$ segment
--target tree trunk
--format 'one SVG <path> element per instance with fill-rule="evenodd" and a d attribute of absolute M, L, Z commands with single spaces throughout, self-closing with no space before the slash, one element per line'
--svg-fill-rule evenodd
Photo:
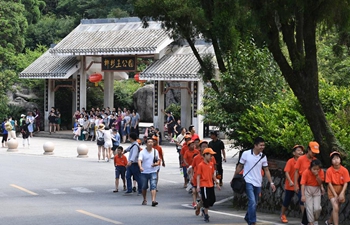
<path fill-rule="evenodd" d="M 316 21 L 313 15 L 309 12 L 305 12 L 300 20 L 295 23 L 290 21 L 286 23 L 279 23 L 278 19 L 272 11 L 271 13 L 266 15 L 265 20 L 268 25 L 269 29 L 268 35 L 269 43 L 268 47 L 274 58 L 279 66 L 284 77 L 299 101 L 314 137 L 314 140 L 320 144 L 320 158 L 325 166 L 330 166 L 329 153 L 335 149 L 341 150 L 340 145 L 326 119 L 319 97 L 318 73 L 316 39 Z M 287 46 L 289 61 L 285 56 L 280 45 L 280 30 L 284 41 Z"/>

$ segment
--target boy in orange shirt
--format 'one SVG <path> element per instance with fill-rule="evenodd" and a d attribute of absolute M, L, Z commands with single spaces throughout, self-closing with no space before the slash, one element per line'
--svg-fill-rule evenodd
<path fill-rule="evenodd" d="M 287 161 L 287 162 L 284 169 L 285 175 L 285 195 L 284 200 L 282 205 L 281 214 L 280 218 L 282 223 L 288 223 L 285 213 L 294 195 L 294 183 L 295 165 L 299 157 L 303 155 L 304 147 L 301 145 L 295 145 L 292 150 L 293 150 L 293 157 Z M 301 205 L 300 206 L 302 213 L 303 211 L 305 206 Z M 298 193 L 299 203 L 301 197 Z"/>
<path fill-rule="evenodd" d="M 202 209 L 202 211 L 204 215 L 204 220 L 205 222 L 209 222 L 209 218 L 208 211 L 209 207 L 213 206 L 216 200 L 215 192 L 214 187 L 214 181 L 217 186 L 219 190 L 221 189 L 218 182 L 216 178 L 214 165 L 210 162 L 212 157 L 212 155 L 216 154 L 211 148 L 208 148 L 204 149 L 203 154 L 204 161 L 199 164 L 196 170 L 197 172 L 197 192 L 201 193 L 202 200 L 204 209 Z"/>
<path fill-rule="evenodd" d="M 309 168 L 303 172 L 300 184 L 301 184 L 301 191 L 302 195 L 301 199 L 305 204 L 305 210 L 307 217 L 308 221 L 308 225 L 315 225 L 319 223 L 315 221 L 317 221 L 321 212 L 321 195 L 325 193 L 323 185 L 324 177 L 324 172 L 321 167 L 321 163 L 318 159 L 314 159 L 311 163 Z"/>
<path fill-rule="evenodd" d="M 184 181 L 184 186 L 182 187 L 186 188 L 188 183 L 188 179 L 187 170 L 186 164 L 184 162 L 184 156 L 186 152 L 188 149 L 188 147 L 187 142 L 191 140 L 191 136 L 190 135 L 186 135 L 185 137 L 185 141 L 180 152 L 181 160 L 182 169 L 183 173 Z"/>
<path fill-rule="evenodd" d="M 118 146 L 117 150 L 117 154 L 114 158 L 115 172 L 115 190 L 112 192 L 118 192 L 119 180 L 119 178 L 120 176 L 123 182 L 123 190 L 125 191 L 126 189 L 125 180 L 126 166 L 128 162 L 126 157 L 127 156 L 123 155 L 123 148 L 122 146 Z"/>
<path fill-rule="evenodd" d="M 330 158 L 332 166 L 327 169 L 326 176 L 326 183 L 328 183 L 328 198 L 330 199 L 332 206 L 332 211 L 330 219 L 325 221 L 325 225 L 331 225 L 329 224 L 339 225 L 339 211 L 341 204 L 345 202 L 345 194 L 349 180 L 350 182 L 349 172 L 346 168 L 341 165 L 342 160 L 339 152 L 335 151 L 330 154 Z"/>
<path fill-rule="evenodd" d="M 153 148 L 157 150 L 159 155 L 159 158 L 163 167 L 165 167 L 165 162 L 162 148 L 159 144 L 159 138 L 156 136 L 152 136 L 153 144 Z M 159 165 L 157 172 L 157 186 L 158 188 L 159 175 L 160 167 Z M 159 189 L 155 190 L 158 191 L 158 190 Z"/>
<path fill-rule="evenodd" d="M 198 215 L 199 215 L 201 207 L 203 206 L 202 201 L 199 201 L 198 204 L 196 204 L 198 196 L 197 189 L 197 181 L 196 176 L 197 178 L 197 174 L 196 170 L 199 164 L 204 161 L 203 154 L 204 149 L 208 148 L 208 142 L 204 140 L 201 140 L 199 144 L 200 150 L 200 154 L 196 155 L 193 160 L 192 165 L 193 175 L 194 179 L 192 179 L 192 187 L 193 185 L 192 193 L 193 201 L 192 206 L 196 209 L 195 214 Z M 216 165 L 216 162 L 215 157 L 211 157 L 211 161 L 214 166 Z"/>

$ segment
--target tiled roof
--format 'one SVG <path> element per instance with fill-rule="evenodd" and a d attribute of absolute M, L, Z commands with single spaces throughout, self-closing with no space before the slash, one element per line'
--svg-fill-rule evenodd
<path fill-rule="evenodd" d="M 189 81 L 197 81 L 201 79 L 198 73 L 200 69 L 200 65 L 197 59 L 189 46 L 184 46 L 186 47 L 181 47 L 174 53 L 164 56 L 160 59 L 152 64 L 141 73 L 139 78 L 142 80 L 154 80 Z M 207 45 L 196 45 L 197 50 L 201 56 L 208 54 L 214 57 L 212 45 L 205 44 Z"/>
<path fill-rule="evenodd" d="M 75 72 L 80 68 L 79 60 L 73 56 L 55 56 L 50 54 L 48 50 L 24 70 L 19 74 L 19 78 L 24 78 L 47 79 L 64 79 L 68 78 Z"/>
<path fill-rule="evenodd" d="M 61 41 L 49 52 L 53 54 L 72 55 L 118 55 L 141 54 L 157 54 L 159 52 L 173 41 L 165 30 L 162 29 L 160 22 L 150 21 L 148 28 L 143 28 L 142 22 L 137 18 L 124 18 L 120 19 L 103 19 L 85 20 Z"/>

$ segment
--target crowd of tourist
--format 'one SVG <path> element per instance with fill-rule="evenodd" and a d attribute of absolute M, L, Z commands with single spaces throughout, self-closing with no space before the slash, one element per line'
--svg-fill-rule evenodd
<path fill-rule="evenodd" d="M 17 137 L 17 131 L 19 131 L 21 136 L 22 136 L 23 142 L 23 147 L 25 147 L 25 142 L 29 148 L 30 144 L 30 138 L 32 138 L 35 131 L 39 132 L 40 130 L 40 113 L 37 108 L 34 108 L 33 112 L 28 112 L 27 115 L 23 114 L 21 114 L 19 121 L 19 122 L 15 119 L 13 119 L 11 115 L 7 118 L 3 119 L 3 121 L 1 125 L 2 141 L 2 148 L 7 147 L 7 142 L 11 139 L 16 139 Z"/>

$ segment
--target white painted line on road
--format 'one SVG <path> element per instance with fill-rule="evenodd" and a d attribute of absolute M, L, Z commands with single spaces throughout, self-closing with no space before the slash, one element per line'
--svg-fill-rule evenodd
<path fill-rule="evenodd" d="M 224 215 L 232 217 L 238 217 L 244 219 L 244 216 L 238 214 L 222 212 L 213 210 L 209 210 L 210 213 L 214 213 L 222 215 Z M 256 221 L 260 223 L 258 224 L 261 225 L 265 224 L 268 225 L 284 225 L 281 223 L 276 223 L 264 220 L 259 220 L 259 219 Z M 182 204 L 182 206 L 188 208 L 193 209 L 192 205 L 188 204 Z M 263 224 L 259 224 L 261 223 L 263 223 Z"/>
<path fill-rule="evenodd" d="M 233 196 L 226 198 L 219 201 L 215 202 L 215 205 L 218 205 L 231 200 L 233 199 Z"/>
<path fill-rule="evenodd" d="M 55 195 L 62 194 L 66 194 L 66 192 L 61 191 L 58 189 L 43 189 L 46 191 L 50 193 Z"/>
<path fill-rule="evenodd" d="M 25 192 L 32 195 L 39 195 L 37 193 L 30 191 L 22 187 L 18 186 L 14 184 L 9 185 L 15 188 Z"/>
<path fill-rule="evenodd" d="M 75 210 L 78 212 L 91 217 L 102 220 L 108 222 L 115 224 L 124 224 L 118 221 L 112 220 L 98 215 L 91 213 L 88 212 L 83 210 Z"/>
<path fill-rule="evenodd" d="M 180 183 L 175 181 L 163 179 L 159 179 L 159 180 L 171 183 L 177 184 Z"/>
<path fill-rule="evenodd" d="M 75 188 L 70 188 L 81 193 L 93 193 L 94 191 L 88 189 L 83 187 L 73 187 Z"/>

